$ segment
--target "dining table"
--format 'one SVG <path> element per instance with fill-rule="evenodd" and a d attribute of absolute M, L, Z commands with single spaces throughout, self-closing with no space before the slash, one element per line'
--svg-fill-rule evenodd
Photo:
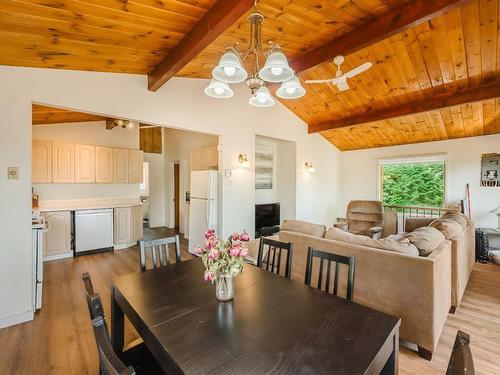
<path fill-rule="evenodd" d="M 124 320 L 126 316 L 166 374 L 398 374 L 399 335 L 400 319 L 269 272 L 249 264 L 245 266 L 242 273 L 234 279 L 234 300 L 220 303 L 215 297 L 215 285 L 203 281 L 203 266 L 201 260 L 193 259 L 156 269 L 129 274 L 113 278 L 111 298 L 111 337 L 114 350 L 119 353 L 124 348 Z"/>

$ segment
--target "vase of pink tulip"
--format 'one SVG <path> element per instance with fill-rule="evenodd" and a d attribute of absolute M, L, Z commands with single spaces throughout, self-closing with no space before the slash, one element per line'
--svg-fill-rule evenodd
<path fill-rule="evenodd" d="M 225 241 L 218 238 L 213 229 L 209 229 L 205 234 L 205 242 L 204 247 L 196 247 L 195 252 L 201 256 L 205 268 L 204 275 L 204 282 L 216 283 L 216 297 L 219 301 L 226 302 L 232 300 L 234 296 L 234 286 L 233 279 L 242 272 L 244 263 L 244 258 L 248 253 L 247 245 L 250 239 L 248 234 L 244 231 L 243 233 L 234 233 Z"/>

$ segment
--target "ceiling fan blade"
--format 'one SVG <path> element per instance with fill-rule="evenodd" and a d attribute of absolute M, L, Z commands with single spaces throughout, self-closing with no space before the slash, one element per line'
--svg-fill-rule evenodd
<path fill-rule="evenodd" d="M 333 81 L 332 79 L 324 79 L 322 80 L 305 80 L 305 83 L 313 83 L 311 84 L 320 83 L 329 83 Z"/>
<path fill-rule="evenodd" d="M 342 77 L 344 78 L 338 80 L 335 83 L 339 91 L 345 91 L 349 89 L 349 86 L 345 77 Z"/>
<path fill-rule="evenodd" d="M 367 62 L 359 66 L 344 74 L 345 77 L 347 78 L 351 78 L 371 68 L 372 64 L 371 62 Z"/>

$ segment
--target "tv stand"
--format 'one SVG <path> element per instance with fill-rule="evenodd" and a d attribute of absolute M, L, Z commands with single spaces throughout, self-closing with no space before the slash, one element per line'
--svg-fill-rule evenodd
<path fill-rule="evenodd" d="M 278 225 L 274 225 L 276 226 L 271 226 L 259 228 L 256 228 L 255 237 L 256 238 L 271 236 L 280 231 L 280 226 Z"/>

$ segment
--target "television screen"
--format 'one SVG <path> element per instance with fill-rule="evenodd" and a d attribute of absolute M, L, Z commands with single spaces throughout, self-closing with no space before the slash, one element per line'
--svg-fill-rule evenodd
<path fill-rule="evenodd" d="M 270 204 L 260 204 L 255 206 L 255 226 L 257 230 L 261 228 L 266 227 L 275 226 L 280 224 L 280 203 L 274 203 Z"/>

